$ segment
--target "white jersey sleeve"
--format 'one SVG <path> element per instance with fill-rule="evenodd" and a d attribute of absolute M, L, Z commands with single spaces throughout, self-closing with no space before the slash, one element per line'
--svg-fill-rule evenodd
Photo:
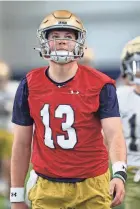
<path fill-rule="evenodd" d="M 125 136 L 127 146 L 128 158 L 128 165 L 136 166 L 140 166 L 140 95 L 139 95 L 135 92 L 133 87 L 125 86 L 123 86 L 118 88 L 117 93 L 119 105 L 120 113 L 123 126 L 124 138 Z"/>
<path fill-rule="evenodd" d="M 11 133 L 12 129 L 12 125 L 11 118 L 13 106 L 14 99 L 17 88 L 19 83 L 15 81 L 10 81 L 7 85 L 4 91 L 0 91 L 0 129 L 3 130 L 10 131 Z"/>

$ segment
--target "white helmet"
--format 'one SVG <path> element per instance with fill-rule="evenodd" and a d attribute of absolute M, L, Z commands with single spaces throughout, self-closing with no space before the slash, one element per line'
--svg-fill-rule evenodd
<path fill-rule="evenodd" d="M 125 77 L 127 76 L 129 79 L 131 81 L 136 84 L 140 84 L 140 36 L 139 36 L 134 39 L 128 42 L 124 48 L 122 53 L 121 60 L 121 64 L 122 76 Z"/>

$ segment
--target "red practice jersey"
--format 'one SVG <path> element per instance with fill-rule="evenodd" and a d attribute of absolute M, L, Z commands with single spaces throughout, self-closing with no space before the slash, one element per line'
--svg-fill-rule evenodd
<path fill-rule="evenodd" d="M 108 168 L 108 154 L 103 142 L 103 138 L 101 132 L 101 124 L 100 119 L 97 113 L 99 106 L 99 95 L 101 90 L 106 83 L 115 83 L 112 79 L 97 70 L 83 66 L 79 66 L 77 73 L 73 79 L 60 88 L 50 81 L 45 75 L 46 67 L 33 70 L 27 74 L 27 78 L 29 94 L 28 99 L 31 117 L 34 119 L 35 125 L 35 130 L 33 140 L 32 165 L 35 171 L 47 176 L 59 178 L 88 178 L 103 174 Z"/>

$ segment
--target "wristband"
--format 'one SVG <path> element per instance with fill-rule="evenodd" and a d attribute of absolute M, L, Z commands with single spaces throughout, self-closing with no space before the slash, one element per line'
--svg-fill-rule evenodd
<path fill-rule="evenodd" d="M 25 191 L 24 187 L 12 187 L 10 190 L 10 202 L 12 203 L 16 202 L 14 203 L 19 202 L 24 202 L 25 198 L 24 200 L 24 191 Z"/>
<path fill-rule="evenodd" d="M 126 163 L 121 161 L 119 161 L 115 162 L 112 166 L 112 168 L 113 176 L 116 172 L 120 172 L 121 171 L 126 173 L 127 169 L 127 167 Z"/>
<path fill-rule="evenodd" d="M 113 175 L 113 178 L 118 178 L 122 180 L 124 184 L 126 180 L 124 179 L 122 175 L 116 173 L 116 174 Z"/>

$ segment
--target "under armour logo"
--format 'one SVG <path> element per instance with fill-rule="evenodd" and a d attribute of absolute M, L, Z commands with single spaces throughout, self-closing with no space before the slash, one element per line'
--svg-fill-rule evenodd
<path fill-rule="evenodd" d="M 17 194 L 15 191 L 15 193 L 11 193 L 11 197 L 15 196 L 16 198 Z"/>
<path fill-rule="evenodd" d="M 79 94 L 79 91 L 75 91 L 71 90 L 71 94 Z"/>
<path fill-rule="evenodd" d="M 124 166 L 122 166 L 122 170 L 123 168 L 126 172 L 126 167 Z"/>

